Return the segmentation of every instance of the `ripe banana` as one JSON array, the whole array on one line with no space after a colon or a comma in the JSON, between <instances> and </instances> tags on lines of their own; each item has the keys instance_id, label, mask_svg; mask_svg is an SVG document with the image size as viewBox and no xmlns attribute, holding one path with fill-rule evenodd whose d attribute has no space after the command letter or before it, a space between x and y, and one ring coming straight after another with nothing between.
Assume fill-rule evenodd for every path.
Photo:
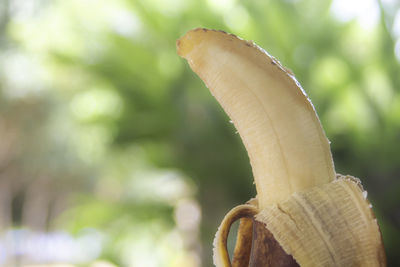
<instances>
[{"instance_id":1,"label":"ripe banana","mask_svg":"<svg viewBox=\"0 0 400 267\"><path fill-rule=\"evenodd\" d=\"M246 41L225 32L198 28L190 31L177 41L178 54L187 60L191 68L204 82L229 116L240 134L249 156L257 191L257 198L247 204L236 207L225 217L217 233L214 245L214 263L218 266L231 266L226 247L226 241L231 222L242 217L232 266L260 265L260 261L274 265L274 259L266 261L262 259L272 255L253 255L260 246L254 236L252 248L248 240L261 221L264 230L271 233L271 237L281 246L272 252L265 249L266 253L286 256L285 261L304 266L385 266L385 255L378 226L359 181L354 178L336 175L329 144L312 103L292 73L281 65L278 61L252 42ZM250 230L254 219L254 230Z\"/></svg>"}]
</instances>

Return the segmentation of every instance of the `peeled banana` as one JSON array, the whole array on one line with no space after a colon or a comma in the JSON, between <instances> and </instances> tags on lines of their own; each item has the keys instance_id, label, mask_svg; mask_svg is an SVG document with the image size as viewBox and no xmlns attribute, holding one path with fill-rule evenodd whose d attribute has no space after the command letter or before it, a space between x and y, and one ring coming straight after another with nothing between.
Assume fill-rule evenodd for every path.
<instances>
[{"instance_id":1,"label":"peeled banana","mask_svg":"<svg viewBox=\"0 0 400 267\"><path fill-rule=\"evenodd\" d=\"M252 42L243 40L234 35L219 31L198 28L190 31L177 41L178 54L187 60L191 68L203 81L231 119L240 134L249 156L257 191L257 197L248 203L235 208L224 218L214 241L214 262L216 266L263 266L386 266L386 260L379 228L363 189L358 179L347 176L342 176L335 173L329 142L324 132L312 103L292 73L280 64L280 62ZM240 225L232 264L226 248L226 241L232 221L242 217ZM266 245L265 240L257 240L256 231L260 224L264 233L269 233L268 238L278 245Z\"/></svg>"}]
</instances>

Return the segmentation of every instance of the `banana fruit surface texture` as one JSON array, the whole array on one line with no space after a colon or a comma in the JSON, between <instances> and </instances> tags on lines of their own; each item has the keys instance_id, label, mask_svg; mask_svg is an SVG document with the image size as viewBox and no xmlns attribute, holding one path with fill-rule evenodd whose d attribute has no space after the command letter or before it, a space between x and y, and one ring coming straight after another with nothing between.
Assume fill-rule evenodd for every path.
<instances>
[{"instance_id":1,"label":"banana fruit surface texture","mask_svg":"<svg viewBox=\"0 0 400 267\"><path fill-rule=\"evenodd\" d=\"M234 35L219 31L198 28L190 31L177 41L178 54L187 60L191 68L203 81L231 119L238 131L249 155L257 192L257 199L231 210L222 222L214 241L214 263L218 266L248 266L251 247L246 237L251 236L251 219L264 223L266 228L273 236L285 252L289 255L301 266L386 266L386 260L379 227L359 180L353 177L336 175L329 143L312 103L292 73L281 65L278 61L252 42L243 40ZM226 241L231 223L238 218L242 220L235 252L241 259L231 264L226 247Z\"/></svg>"}]
</instances>

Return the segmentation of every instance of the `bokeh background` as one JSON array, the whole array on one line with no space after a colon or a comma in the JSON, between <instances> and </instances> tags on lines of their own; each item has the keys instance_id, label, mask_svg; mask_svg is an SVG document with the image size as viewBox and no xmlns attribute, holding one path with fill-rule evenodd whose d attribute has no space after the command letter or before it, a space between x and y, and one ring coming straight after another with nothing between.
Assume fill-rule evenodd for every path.
<instances>
[{"instance_id":1,"label":"bokeh background","mask_svg":"<svg viewBox=\"0 0 400 267\"><path fill-rule=\"evenodd\" d=\"M294 72L313 101L330 140L337 172L359 176L367 190L380 224L390 266L400 266L400 82L400 2L395 0L268 0L206 0L0 0L0 266L83 266L98 267L133 266L212 266L212 239L223 216L231 208L246 201L255 195L250 165L245 150L232 124L200 80L176 54L174 41L191 28L204 27L224 30L254 41L268 51Z\"/></svg>"}]
</instances>

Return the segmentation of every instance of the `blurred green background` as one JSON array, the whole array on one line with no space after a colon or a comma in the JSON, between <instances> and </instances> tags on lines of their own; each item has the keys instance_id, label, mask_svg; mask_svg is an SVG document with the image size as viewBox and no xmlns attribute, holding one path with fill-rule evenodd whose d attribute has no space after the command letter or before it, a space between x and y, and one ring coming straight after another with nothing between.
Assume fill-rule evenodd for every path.
<instances>
[{"instance_id":1,"label":"blurred green background","mask_svg":"<svg viewBox=\"0 0 400 267\"><path fill-rule=\"evenodd\" d=\"M97 267L130 266L212 266L212 239L225 213L234 206L243 203L255 195L250 165L245 150L232 124L200 80L176 54L174 41L191 28L204 27L224 30L256 42L293 71L313 101L330 141L337 172L360 177L368 193L381 227L390 266L400 266L400 90L400 3L395 0L332 0L286 0L280 1L198 0L0 0L0 266L84 266Z\"/></svg>"}]
</instances>

